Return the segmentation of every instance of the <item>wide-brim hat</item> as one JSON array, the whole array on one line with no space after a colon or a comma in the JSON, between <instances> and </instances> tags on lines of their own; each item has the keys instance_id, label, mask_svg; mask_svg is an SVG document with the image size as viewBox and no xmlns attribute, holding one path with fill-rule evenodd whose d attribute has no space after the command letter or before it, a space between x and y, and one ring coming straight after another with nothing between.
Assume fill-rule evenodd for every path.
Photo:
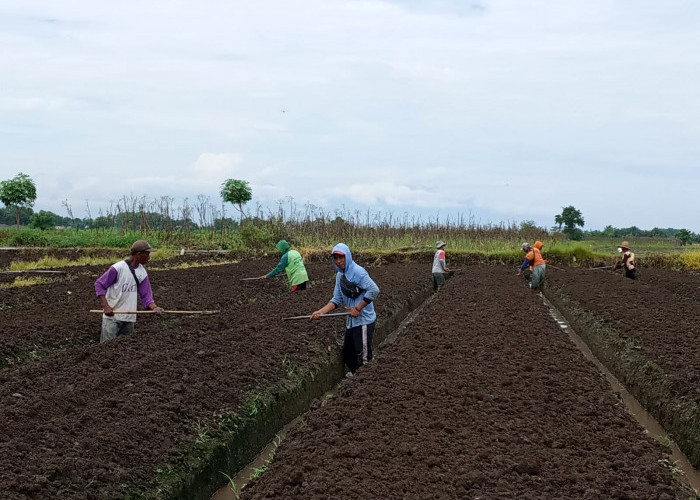
<instances>
[{"instance_id":1,"label":"wide-brim hat","mask_svg":"<svg viewBox=\"0 0 700 500\"><path fill-rule=\"evenodd\" d=\"M521 245L521 249L525 251L526 250L531 247L530 246L529 243L525 242L524 241Z\"/></svg>"},{"instance_id":2,"label":"wide-brim hat","mask_svg":"<svg viewBox=\"0 0 700 500\"><path fill-rule=\"evenodd\" d=\"M446 243L441 240L438 240L436 244L436 248L438 248L438 249L446 245Z\"/></svg>"},{"instance_id":3,"label":"wide-brim hat","mask_svg":"<svg viewBox=\"0 0 700 500\"><path fill-rule=\"evenodd\" d=\"M627 241L623 241L620 246L621 248L625 248L629 249L629 242Z\"/></svg>"}]
</instances>

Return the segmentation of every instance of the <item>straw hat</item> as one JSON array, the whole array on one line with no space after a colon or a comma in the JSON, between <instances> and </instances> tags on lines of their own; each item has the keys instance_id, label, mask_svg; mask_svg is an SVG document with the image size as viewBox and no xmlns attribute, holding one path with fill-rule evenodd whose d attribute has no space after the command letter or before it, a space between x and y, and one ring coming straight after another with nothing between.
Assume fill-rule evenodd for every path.
<instances>
[{"instance_id":1,"label":"straw hat","mask_svg":"<svg viewBox=\"0 0 700 500\"><path fill-rule=\"evenodd\" d=\"M623 241L620 246L622 248L630 249L629 248L629 242L627 241Z\"/></svg>"}]
</instances>

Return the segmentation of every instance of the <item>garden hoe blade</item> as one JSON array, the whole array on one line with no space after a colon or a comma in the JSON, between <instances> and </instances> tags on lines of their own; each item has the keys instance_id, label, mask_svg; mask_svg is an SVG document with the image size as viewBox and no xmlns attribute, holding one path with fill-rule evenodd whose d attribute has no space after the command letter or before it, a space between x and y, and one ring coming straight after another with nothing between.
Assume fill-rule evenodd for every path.
<instances>
[{"instance_id":1,"label":"garden hoe blade","mask_svg":"<svg viewBox=\"0 0 700 500\"><path fill-rule=\"evenodd\" d=\"M606 269L610 269L614 266L600 266L602 267L597 267L586 269L589 270L595 270Z\"/></svg>"},{"instance_id":2,"label":"garden hoe blade","mask_svg":"<svg viewBox=\"0 0 700 500\"><path fill-rule=\"evenodd\" d=\"M332 313L324 314L319 317L323 318L328 317L345 316L349 316L349 312L342 312L340 313ZM300 315L302 316L298 316L282 318L284 320L310 319L312 315Z\"/></svg>"}]
</instances>

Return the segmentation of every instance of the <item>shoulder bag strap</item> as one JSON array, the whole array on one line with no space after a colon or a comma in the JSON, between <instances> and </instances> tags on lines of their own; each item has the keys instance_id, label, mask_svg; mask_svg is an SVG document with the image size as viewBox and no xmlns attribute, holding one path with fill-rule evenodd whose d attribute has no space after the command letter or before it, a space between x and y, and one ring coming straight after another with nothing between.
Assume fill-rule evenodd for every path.
<instances>
[{"instance_id":1,"label":"shoulder bag strap","mask_svg":"<svg viewBox=\"0 0 700 500\"><path fill-rule=\"evenodd\" d=\"M129 260L125 260L129 269L131 272L132 276L133 276L137 286L137 290L140 284L140 283L136 275L135 270L130 263L130 261Z\"/></svg>"}]
</instances>

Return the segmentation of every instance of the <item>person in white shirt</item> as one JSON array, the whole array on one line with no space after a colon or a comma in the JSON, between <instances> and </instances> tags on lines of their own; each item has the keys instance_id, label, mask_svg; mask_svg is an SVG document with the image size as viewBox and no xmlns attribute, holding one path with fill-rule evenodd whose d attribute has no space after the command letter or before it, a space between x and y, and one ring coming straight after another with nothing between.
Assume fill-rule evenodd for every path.
<instances>
[{"instance_id":1,"label":"person in white shirt","mask_svg":"<svg viewBox=\"0 0 700 500\"><path fill-rule=\"evenodd\" d=\"M150 260L150 252L154 250L146 240L138 240L131 245L131 258L114 263L95 283L95 293L100 300L104 312L103 317L100 342L112 340L119 336L126 335L133 333L136 314L115 314L115 311L137 311L138 294L144 308L161 314L164 310L154 302L151 286L147 273L143 265Z\"/></svg>"},{"instance_id":2,"label":"person in white shirt","mask_svg":"<svg viewBox=\"0 0 700 500\"><path fill-rule=\"evenodd\" d=\"M432 269L434 291L438 291L445 283L445 273L450 272L450 270L446 267L445 256L445 249L446 243L440 240L436 244L437 249L434 257Z\"/></svg>"}]
</instances>

